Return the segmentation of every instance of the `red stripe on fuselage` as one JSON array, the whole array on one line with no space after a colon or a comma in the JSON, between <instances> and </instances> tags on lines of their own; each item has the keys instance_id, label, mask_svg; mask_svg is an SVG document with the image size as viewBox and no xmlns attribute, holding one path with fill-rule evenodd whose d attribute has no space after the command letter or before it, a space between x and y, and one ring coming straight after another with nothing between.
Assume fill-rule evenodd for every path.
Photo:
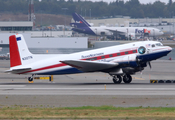
<instances>
[{"instance_id":1,"label":"red stripe on fuselage","mask_svg":"<svg viewBox=\"0 0 175 120\"><path fill-rule=\"evenodd\" d=\"M42 70L50 69L58 67L66 66L66 64L61 63L59 64L54 65L41 68L33 70L27 71L19 74L26 74L24 73L34 72Z\"/></svg>"},{"instance_id":2,"label":"red stripe on fuselage","mask_svg":"<svg viewBox=\"0 0 175 120\"><path fill-rule=\"evenodd\" d=\"M133 54L138 52L136 48L135 50L125 51L127 52L121 52L110 54L100 56L88 58L82 59L81 60L93 59L92 61L105 59L109 58L113 58L114 57L126 55ZM53 65L41 68L33 70L28 71L21 73L18 74L23 74L31 72L34 72L42 70L50 69L54 68L59 67L67 66L67 64L60 63L60 64ZM102 56L105 56L105 58L102 58ZM120 55L116 55L119 53L120 53ZM128 52L128 54L125 53ZM109 56L112 55L112 57ZM97 59L94 59L95 57ZM137 52L132 52L135 51Z\"/></svg>"}]
</instances>

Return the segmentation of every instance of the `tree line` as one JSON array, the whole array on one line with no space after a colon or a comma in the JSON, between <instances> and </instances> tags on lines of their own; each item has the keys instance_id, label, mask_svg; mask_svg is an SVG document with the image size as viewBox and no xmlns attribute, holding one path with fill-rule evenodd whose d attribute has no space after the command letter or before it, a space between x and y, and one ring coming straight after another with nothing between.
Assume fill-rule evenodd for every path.
<instances>
[{"instance_id":1,"label":"tree line","mask_svg":"<svg viewBox=\"0 0 175 120\"><path fill-rule=\"evenodd\" d=\"M172 2L172 0L169 0L169 1L168 5L163 2L157 1L153 3L143 4L140 3L139 0L130 0L126 2L125 2L121 0L117 0L113 2L107 3L102 1L98 2L94 2L86 0L57 0L34 0L34 9L35 13L46 14L55 14L70 15L74 12L76 12L86 17L96 17L100 18L111 17L115 17L121 15L125 16L129 16L132 18L143 18L147 17L152 18L159 18L157 17L168 18L174 16L175 16L175 2ZM0 0L0 13L10 13L17 14L19 13L28 14L28 8L29 0Z\"/></svg>"}]
</instances>

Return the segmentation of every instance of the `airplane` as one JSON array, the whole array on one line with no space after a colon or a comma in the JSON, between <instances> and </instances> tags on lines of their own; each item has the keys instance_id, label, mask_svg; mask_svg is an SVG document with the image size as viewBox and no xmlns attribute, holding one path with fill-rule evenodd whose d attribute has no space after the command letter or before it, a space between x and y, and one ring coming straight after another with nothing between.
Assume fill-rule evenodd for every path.
<instances>
[{"instance_id":1,"label":"airplane","mask_svg":"<svg viewBox=\"0 0 175 120\"><path fill-rule=\"evenodd\" d=\"M28 77L28 81L33 81L33 77L35 75L55 75L72 74L92 72L102 72L107 73L112 76L114 84L119 84L123 81L125 83L131 83L132 79L131 75L135 74L135 73L143 70L148 64L151 67L150 61L155 60L162 57L167 55L168 53L172 51L172 48L168 46L163 46L163 44L157 41L143 41L124 44L97 49L74 53L68 54L33 54L29 51L26 43L24 38L22 34L17 34L9 37L10 65L10 69L5 72L16 74L28 74L32 75L32 77Z\"/></svg>"},{"instance_id":2,"label":"airplane","mask_svg":"<svg viewBox=\"0 0 175 120\"><path fill-rule=\"evenodd\" d=\"M134 38L138 36L144 36L153 37L163 35L164 33L160 30L156 28L146 27L108 27L104 26L98 27L93 27L80 15L76 13L73 13L72 16L75 22L69 24L73 27L72 30L76 32L81 33L97 36L123 36L127 38L131 38L130 37Z\"/></svg>"}]
</instances>

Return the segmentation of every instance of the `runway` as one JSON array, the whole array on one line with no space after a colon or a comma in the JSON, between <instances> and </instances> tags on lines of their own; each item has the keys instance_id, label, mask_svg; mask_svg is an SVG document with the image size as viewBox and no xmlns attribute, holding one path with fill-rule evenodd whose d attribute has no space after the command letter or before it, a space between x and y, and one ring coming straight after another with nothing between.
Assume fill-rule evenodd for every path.
<instances>
[{"instance_id":1,"label":"runway","mask_svg":"<svg viewBox=\"0 0 175 120\"><path fill-rule=\"evenodd\" d=\"M1 60L0 63L1 67L0 83L0 106L9 105L28 105L35 106L39 105L46 106L64 107L79 106L85 106L89 105L92 106L111 105L119 107L133 107L142 106L146 107L150 106L157 107L161 106L164 107L175 107L175 83L157 84L151 84L149 79L160 79L175 80L175 69L175 61L162 60L158 60L152 63L152 70L148 66L142 73L138 73L133 76L133 80L131 84L113 84L112 77L107 74L101 73L86 73L82 74L66 75L54 76L54 81L52 82L45 80L34 80L34 83L28 83L27 77L31 75L15 75L4 73L2 72L9 69L9 60Z\"/></svg>"},{"instance_id":2,"label":"runway","mask_svg":"<svg viewBox=\"0 0 175 120\"><path fill-rule=\"evenodd\" d=\"M118 85L111 83L64 83L36 83L32 84L20 83L9 83L7 84L1 84L0 87L0 95L173 95L171 96L175 95L175 87L174 89L175 84L174 83L170 84L158 84L142 83L122 84Z\"/></svg>"}]
</instances>

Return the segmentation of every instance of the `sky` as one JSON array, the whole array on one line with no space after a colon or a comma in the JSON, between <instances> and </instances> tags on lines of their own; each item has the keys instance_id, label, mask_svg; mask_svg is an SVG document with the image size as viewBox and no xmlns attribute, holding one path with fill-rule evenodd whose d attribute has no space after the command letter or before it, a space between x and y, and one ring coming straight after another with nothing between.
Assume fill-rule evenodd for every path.
<instances>
[{"instance_id":1,"label":"sky","mask_svg":"<svg viewBox=\"0 0 175 120\"><path fill-rule=\"evenodd\" d=\"M139 0L141 4L154 3L155 1L159 1L163 2L167 4L169 1L170 0ZM101 1L111 3L109 2L117 1L115 0L89 0L92 1ZM125 2L130 0L124 0ZM174 2L175 0L171 0Z\"/></svg>"}]
</instances>

